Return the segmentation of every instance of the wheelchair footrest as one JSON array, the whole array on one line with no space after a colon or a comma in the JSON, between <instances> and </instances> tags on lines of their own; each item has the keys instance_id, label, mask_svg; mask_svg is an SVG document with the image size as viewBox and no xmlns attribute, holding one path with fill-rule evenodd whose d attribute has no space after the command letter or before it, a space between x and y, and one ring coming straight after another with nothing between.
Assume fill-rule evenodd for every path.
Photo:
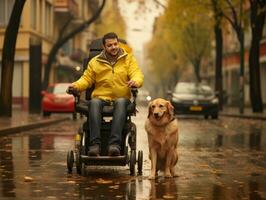
<instances>
[{"instance_id":1,"label":"wheelchair footrest","mask_svg":"<svg viewBox=\"0 0 266 200\"><path fill-rule=\"evenodd\" d=\"M86 164L87 165L99 165L116 166L123 166L127 164L127 156L123 155L124 156L88 156L82 155L81 158L82 162Z\"/></svg>"}]
</instances>

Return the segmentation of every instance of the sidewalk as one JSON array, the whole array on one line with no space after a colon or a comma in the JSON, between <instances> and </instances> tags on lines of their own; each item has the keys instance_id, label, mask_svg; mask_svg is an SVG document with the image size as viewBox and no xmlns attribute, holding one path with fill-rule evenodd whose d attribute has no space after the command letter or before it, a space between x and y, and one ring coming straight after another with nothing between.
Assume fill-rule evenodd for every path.
<instances>
[{"instance_id":1,"label":"sidewalk","mask_svg":"<svg viewBox=\"0 0 266 200\"><path fill-rule=\"evenodd\" d=\"M39 128L39 127L48 125L70 119L70 117L63 115L57 114L53 114L49 117L44 117L43 118L41 114L31 114L27 112L29 111L21 111L23 110L17 108L13 109L11 118L5 117L0 117L0 137L8 134L15 133L35 128Z\"/></svg>"},{"instance_id":2,"label":"sidewalk","mask_svg":"<svg viewBox=\"0 0 266 200\"><path fill-rule=\"evenodd\" d=\"M266 109L264 109L264 113L253 113L251 108L249 107L245 108L243 114L240 114L239 109L238 107L224 107L222 112L221 110L219 114L221 116L235 117L251 119L266 120Z\"/></svg>"}]
</instances>

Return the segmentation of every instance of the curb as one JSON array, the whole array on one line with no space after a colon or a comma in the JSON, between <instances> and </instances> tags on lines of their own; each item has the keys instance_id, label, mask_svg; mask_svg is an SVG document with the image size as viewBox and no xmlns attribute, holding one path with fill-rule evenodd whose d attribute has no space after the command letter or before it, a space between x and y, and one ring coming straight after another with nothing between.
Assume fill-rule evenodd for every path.
<instances>
[{"instance_id":1,"label":"curb","mask_svg":"<svg viewBox=\"0 0 266 200\"><path fill-rule=\"evenodd\" d=\"M231 117L242 118L248 119L261 120L266 120L266 116L258 116L244 115L237 114L223 113L219 113L219 115L227 117Z\"/></svg>"},{"instance_id":2,"label":"curb","mask_svg":"<svg viewBox=\"0 0 266 200\"><path fill-rule=\"evenodd\" d=\"M67 117L64 118L56 119L47 120L38 122L34 122L23 125L21 125L0 129L0 137L3 136L10 134L17 133L22 131L26 131L32 129L39 128L45 126L46 126L57 123L67 120L69 120L69 118Z\"/></svg>"}]
</instances>

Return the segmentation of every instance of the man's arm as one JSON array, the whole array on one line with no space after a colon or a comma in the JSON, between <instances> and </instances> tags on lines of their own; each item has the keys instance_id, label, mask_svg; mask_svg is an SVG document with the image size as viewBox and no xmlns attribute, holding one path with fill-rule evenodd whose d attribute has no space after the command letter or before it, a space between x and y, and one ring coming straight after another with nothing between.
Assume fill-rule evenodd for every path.
<instances>
[{"instance_id":1,"label":"man's arm","mask_svg":"<svg viewBox=\"0 0 266 200\"><path fill-rule=\"evenodd\" d=\"M71 84L71 86L72 86L80 91L86 90L87 88L91 87L95 80L95 75L93 71L91 65L90 67L90 63L88 63L87 69L86 69L81 77L76 81Z\"/></svg>"},{"instance_id":2,"label":"man's arm","mask_svg":"<svg viewBox=\"0 0 266 200\"><path fill-rule=\"evenodd\" d=\"M130 80L128 82L128 87L138 87L138 88L142 86L144 80L144 76L138 65L135 57L131 54L127 55L129 56L129 66L128 70Z\"/></svg>"}]
</instances>

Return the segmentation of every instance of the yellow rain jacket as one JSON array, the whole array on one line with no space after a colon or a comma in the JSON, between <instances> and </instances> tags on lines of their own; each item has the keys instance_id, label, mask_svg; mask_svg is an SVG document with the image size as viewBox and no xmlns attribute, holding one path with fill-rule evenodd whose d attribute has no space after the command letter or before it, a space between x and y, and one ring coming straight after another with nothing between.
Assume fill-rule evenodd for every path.
<instances>
[{"instance_id":1,"label":"yellow rain jacket","mask_svg":"<svg viewBox=\"0 0 266 200\"><path fill-rule=\"evenodd\" d=\"M129 98L131 97L130 89L127 85L128 80L134 80L139 88L142 86L144 78L143 74L139 68L136 61L135 57L133 56L129 47L122 46L120 45L121 50L121 54L113 65L106 59L103 52L92 59L88 64L87 68L84 72L80 79L73 83L74 87L75 87L81 91L91 87L94 83L95 87L92 93L92 98L99 98L104 100L108 100L112 101L120 97Z\"/></svg>"}]
</instances>

